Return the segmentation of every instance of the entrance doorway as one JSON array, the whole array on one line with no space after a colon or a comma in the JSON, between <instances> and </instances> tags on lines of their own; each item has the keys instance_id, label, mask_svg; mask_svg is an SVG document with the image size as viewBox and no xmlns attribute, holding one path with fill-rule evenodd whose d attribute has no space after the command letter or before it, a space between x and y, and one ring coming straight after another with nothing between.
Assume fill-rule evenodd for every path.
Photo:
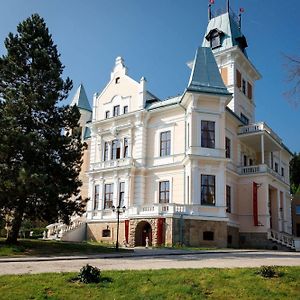
<instances>
[{"instance_id":1,"label":"entrance doorway","mask_svg":"<svg viewBox=\"0 0 300 300\"><path fill-rule=\"evenodd\" d=\"M150 224L146 221L142 221L136 226L135 233L135 246L145 246L146 244L146 237L150 238L149 239L149 245L152 245L152 228Z\"/></svg>"}]
</instances>

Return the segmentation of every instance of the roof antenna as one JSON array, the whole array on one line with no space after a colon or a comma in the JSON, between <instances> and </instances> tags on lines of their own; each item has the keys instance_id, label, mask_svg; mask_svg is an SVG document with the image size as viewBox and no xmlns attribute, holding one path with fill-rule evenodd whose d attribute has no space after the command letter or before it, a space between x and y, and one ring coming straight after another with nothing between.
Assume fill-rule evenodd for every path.
<instances>
[{"instance_id":1,"label":"roof antenna","mask_svg":"<svg viewBox=\"0 0 300 300\"><path fill-rule=\"evenodd\" d=\"M214 0L209 0L208 11L208 20L209 22L212 18L212 14L211 7L214 3Z\"/></svg>"},{"instance_id":2,"label":"roof antenna","mask_svg":"<svg viewBox=\"0 0 300 300\"><path fill-rule=\"evenodd\" d=\"M230 6L230 0L227 0L227 11L229 14Z\"/></svg>"},{"instance_id":3,"label":"roof antenna","mask_svg":"<svg viewBox=\"0 0 300 300\"><path fill-rule=\"evenodd\" d=\"M244 8L240 8L239 10L238 21L239 28L241 31L242 19L242 13L244 13Z\"/></svg>"}]
</instances>

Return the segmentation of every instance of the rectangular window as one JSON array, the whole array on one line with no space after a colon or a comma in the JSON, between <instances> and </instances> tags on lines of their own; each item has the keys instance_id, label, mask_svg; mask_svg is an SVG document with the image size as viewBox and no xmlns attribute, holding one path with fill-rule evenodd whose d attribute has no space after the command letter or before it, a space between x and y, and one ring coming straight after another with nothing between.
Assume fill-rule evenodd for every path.
<instances>
[{"instance_id":1,"label":"rectangular window","mask_svg":"<svg viewBox=\"0 0 300 300\"><path fill-rule=\"evenodd\" d=\"M226 211L227 213L231 213L231 187L227 185L226 186Z\"/></svg>"},{"instance_id":2,"label":"rectangular window","mask_svg":"<svg viewBox=\"0 0 300 300\"><path fill-rule=\"evenodd\" d=\"M210 40L210 44L212 49L214 49L221 46L221 42L220 33L216 31L214 31L211 35Z\"/></svg>"},{"instance_id":3,"label":"rectangular window","mask_svg":"<svg viewBox=\"0 0 300 300\"><path fill-rule=\"evenodd\" d=\"M159 203L169 203L170 187L169 181L163 181L159 182Z\"/></svg>"},{"instance_id":4,"label":"rectangular window","mask_svg":"<svg viewBox=\"0 0 300 300\"><path fill-rule=\"evenodd\" d=\"M247 95L250 100L251 100L253 96L252 87L252 86L248 81L247 86Z\"/></svg>"},{"instance_id":5,"label":"rectangular window","mask_svg":"<svg viewBox=\"0 0 300 300\"><path fill-rule=\"evenodd\" d=\"M114 140L113 139L112 144L111 159L115 160L116 159L120 159L121 150L120 145L120 141L118 140Z\"/></svg>"},{"instance_id":6,"label":"rectangular window","mask_svg":"<svg viewBox=\"0 0 300 300\"><path fill-rule=\"evenodd\" d=\"M214 239L214 232L210 231L204 231L203 234L203 240L213 241Z\"/></svg>"},{"instance_id":7,"label":"rectangular window","mask_svg":"<svg viewBox=\"0 0 300 300\"><path fill-rule=\"evenodd\" d=\"M114 106L113 111L113 116L119 116L120 112L120 106L118 105L116 106Z\"/></svg>"},{"instance_id":8,"label":"rectangular window","mask_svg":"<svg viewBox=\"0 0 300 300\"><path fill-rule=\"evenodd\" d=\"M125 192L125 184L124 182L120 182L119 187L119 207L123 207L124 206Z\"/></svg>"},{"instance_id":9,"label":"rectangular window","mask_svg":"<svg viewBox=\"0 0 300 300\"><path fill-rule=\"evenodd\" d=\"M211 121L203 121L202 119L201 124L201 147L210 148L215 148L215 122Z\"/></svg>"},{"instance_id":10,"label":"rectangular window","mask_svg":"<svg viewBox=\"0 0 300 300\"><path fill-rule=\"evenodd\" d=\"M110 117L110 111L106 111L105 113L105 117L106 119Z\"/></svg>"},{"instance_id":11,"label":"rectangular window","mask_svg":"<svg viewBox=\"0 0 300 300\"><path fill-rule=\"evenodd\" d=\"M236 84L238 88L241 88L241 74L238 69L237 71L236 69Z\"/></svg>"},{"instance_id":12,"label":"rectangular window","mask_svg":"<svg viewBox=\"0 0 300 300\"><path fill-rule=\"evenodd\" d=\"M129 153L128 150L129 152L128 139L126 138L124 138L124 153L123 157L125 158L129 157Z\"/></svg>"},{"instance_id":13,"label":"rectangular window","mask_svg":"<svg viewBox=\"0 0 300 300\"><path fill-rule=\"evenodd\" d=\"M300 215L300 205L296 205L295 209L296 213L296 215Z\"/></svg>"},{"instance_id":14,"label":"rectangular window","mask_svg":"<svg viewBox=\"0 0 300 300\"><path fill-rule=\"evenodd\" d=\"M278 172L278 163L275 162L275 172L279 173Z\"/></svg>"},{"instance_id":15,"label":"rectangular window","mask_svg":"<svg viewBox=\"0 0 300 300\"><path fill-rule=\"evenodd\" d=\"M171 151L171 131L160 132L160 156L166 156L170 155Z\"/></svg>"},{"instance_id":16,"label":"rectangular window","mask_svg":"<svg viewBox=\"0 0 300 300\"><path fill-rule=\"evenodd\" d=\"M124 106L123 108L123 112L124 114L128 113L128 106Z\"/></svg>"},{"instance_id":17,"label":"rectangular window","mask_svg":"<svg viewBox=\"0 0 300 300\"><path fill-rule=\"evenodd\" d=\"M246 94L246 82L243 78L242 83L242 91L245 96Z\"/></svg>"},{"instance_id":18,"label":"rectangular window","mask_svg":"<svg viewBox=\"0 0 300 300\"><path fill-rule=\"evenodd\" d=\"M243 155L243 166L247 166L248 158L246 155Z\"/></svg>"},{"instance_id":19,"label":"rectangular window","mask_svg":"<svg viewBox=\"0 0 300 300\"><path fill-rule=\"evenodd\" d=\"M281 171L281 176L284 176L284 168L282 166Z\"/></svg>"},{"instance_id":20,"label":"rectangular window","mask_svg":"<svg viewBox=\"0 0 300 300\"><path fill-rule=\"evenodd\" d=\"M248 125L249 124L249 120L242 112L241 115L241 121L246 125Z\"/></svg>"},{"instance_id":21,"label":"rectangular window","mask_svg":"<svg viewBox=\"0 0 300 300\"><path fill-rule=\"evenodd\" d=\"M231 141L227 136L225 139L225 150L226 158L231 158Z\"/></svg>"},{"instance_id":22,"label":"rectangular window","mask_svg":"<svg viewBox=\"0 0 300 300\"><path fill-rule=\"evenodd\" d=\"M249 166L252 166L253 164L253 159L250 158L249 161Z\"/></svg>"},{"instance_id":23,"label":"rectangular window","mask_svg":"<svg viewBox=\"0 0 300 300\"><path fill-rule=\"evenodd\" d=\"M100 187L99 185L95 185L94 194L94 210L97 210L99 207L100 194L99 190L100 192Z\"/></svg>"},{"instance_id":24,"label":"rectangular window","mask_svg":"<svg viewBox=\"0 0 300 300\"><path fill-rule=\"evenodd\" d=\"M107 142L105 142L104 145L103 159L104 161L108 161L109 159L109 143Z\"/></svg>"},{"instance_id":25,"label":"rectangular window","mask_svg":"<svg viewBox=\"0 0 300 300\"><path fill-rule=\"evenodd\" d=\"M102 237L110 237L111 235L111 231L109 229L105 229L103 230L102 231Z\"/></svg>"},{"instance_id":26,"label":"rectangular window","mask_svg":"<svg viewBox=\"0 0 300 300\"><path fill-rule=\"evenodd\" d=\"M215 176L213 175L201 175L201 204L204 205L215 205Z\"/></svg>"},{"instance_id":27,"label":"rectangular window","mask_svg":"<svg viewBox=\"0 0 300 300\"><path fill-rule=\"evenodd\" d=\"M105 184L104 202L104 209L108 209L112 208L113 204L113 184Z\"/></svg>"}]
</instances>

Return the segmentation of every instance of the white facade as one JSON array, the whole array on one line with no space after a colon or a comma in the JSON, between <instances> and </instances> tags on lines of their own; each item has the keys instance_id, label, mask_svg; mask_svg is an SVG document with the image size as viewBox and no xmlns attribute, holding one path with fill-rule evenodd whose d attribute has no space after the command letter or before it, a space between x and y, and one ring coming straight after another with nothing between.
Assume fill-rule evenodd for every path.
<instances>
[{"instance_id":1,"label":"white facade","mask_svg":"<svg viewBox=\"0 0 300 300\"><path fill-rule=\"evenodd\" d=\"M116 214L111 207L126 206L125 212L120 214L120 241L132 245L143 245L147 236L154 245L182 243L192 245L245 246L262 246L274 232L291 233L291 223L289 185L289 162L291 155L278 136L264 123L255 121L255 81L259 79L260 75L247 57L241 45L231 45L226 42L226 47L222 45L212 50L220 73L226 86L222 91L214 93L214 82L202 82L202 75L197 74L197 68L204 69L208 72L215 72L213 65L197 56L192 64L191 86L197 78L199 84L208 84L209 89L196 91L189 88L180 96L161 101L148 91L144 77L138 82L128 76L126 67L122 58L117 58L109 82L102 92L94 95L92 122L88 125L91 131L89 154L90 160L88 175L89 181L89 201L87 207L87 238L102 241L116 241ZM226 18L223 14L210 21L206 35L211 31L218 27L218 18ZM204 39L203 47L211 47L210 40ZM227 21L233 21L227 12ZM254 183L257 188L257 199L255 195ZM205 48L198 48L199 53Z\"/></svg>"}]
</instances>

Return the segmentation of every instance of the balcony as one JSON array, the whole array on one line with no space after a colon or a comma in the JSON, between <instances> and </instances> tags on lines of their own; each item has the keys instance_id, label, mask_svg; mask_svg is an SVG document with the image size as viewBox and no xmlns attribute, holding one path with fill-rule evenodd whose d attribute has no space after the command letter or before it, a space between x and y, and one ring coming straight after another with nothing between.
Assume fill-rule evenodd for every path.
<instances>
[{"instance_id":1,"label":"balcony","mask_svg":"<svg viewBox=\"0 0 300 300\"><path fill-rule=\"evenodd\" d=\"M188 215L197 216L208 219L217 218L221 218L223 219L227 217L227 215L225 211L225 207L221 206L203 206L199 204L189 205L180 204L172 203L164 203L166 204L158 203L153 203L153 204L134 206L129 207L120 217L122 219L133 217L170 217L176 215ZM116 217L116 213L111 210L113 209L104 209L106 210L88 211L88 218L95 220L114 220Z\"/></svg>"},{"instance_id":2,"label":"balcony","mask_svg":"<svg viewBox=\"0 0 300 300\"><path fill-rule=\"evenodd\" d=\"M259 122L259 123L252 124L245 126L240 127L238 131L238 134L241 135L246 134L250 134L262 132L268 133L272 138L280 144L282 143L282 140L280 138L267 124L263 122Z\"/></svg>"},{"instance_id":3,"label":"balcony","mask_svg":"<svg viewBox=\"0 0 300 300\"><path fill-rule=\"evenodd\" d=\"M120 168L130 167L134 166L134 159L132 158L122 158L115 160L103 161L95 163L91 163L90 166L90 171L96 171L105 169Z\"/></svg>"},{"instance_id":4,"label":"balcony","mask_svg":"<svg viewBox=\"0 0 300 300\"><path fill-rule=\"evenodd\" d=\"M225 208L222 206L203 206L199 204L189 205L180 204L172 203L155 203L153 204L130 207L128 210L128 216L158 216L185 215L189 215L207 217L209 218L214 217L221 217L221 218L225 217Z\"/></svg>"},{"instance_id":5,"label":"balcony","mask_svg":"<svg viewBox=\"0 0 300 300\"><path fill-rule=\"evenodd\" d=\"M275 178L288 184L288 182L284 176L282 176L278 173L269 167L265 164L261 164L259 165L250 166L240 167L238 169L238 173L241 175L250 175L261 174L266 173L271 175L275 177Z\"/></svg>"}]
</instances>

